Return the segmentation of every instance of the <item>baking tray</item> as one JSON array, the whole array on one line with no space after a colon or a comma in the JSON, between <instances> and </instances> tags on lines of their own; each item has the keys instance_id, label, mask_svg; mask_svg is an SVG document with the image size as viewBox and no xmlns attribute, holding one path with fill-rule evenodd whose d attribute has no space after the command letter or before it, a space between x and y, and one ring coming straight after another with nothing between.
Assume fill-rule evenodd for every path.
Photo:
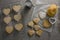
<instances>
[{"instance_id":1,"label":"baking tray","mask_svg":"<svg viewBox=\"0 0 60 40\"><path fill-rule=\"evenodd\" d=\"M22 16L23 16L22 22L24 24L24 29L21 32L14 31L12 34L8 35L4 32L4 29L5 28L3 24L2 20L0 20L0 40L60 40L59 36L60 37L60 34L58 33L57 27L59 24L57 22L55 27L54 29L53 32L51 32L50 33L45 31L45 30L41 37L38 37L34 35L33 37L30 37L27 35L27 30L29 30L29 28L26 26L27 24L32 19L32 16L31 16L33 12L34 9L34 7L31 8L31 9L24 8L21 13L22 13ZM10 6L11 7L12 4L15 4L18 3L19 4L20 2L17 2L17 1L16 2L12 2L13 0L10 1L10 2L8 1L9 3L6 3L7 2L7 0L5 2L3 1L1 2L1 7L0 8L7 7ZM0 17L2 19L3 16L2 16L2 14L0 14ZM54 2L55 4L58 4L58 1L57 2ZM19 0L19 1L24 1L24 0ZM24 4L24 2L21 2L22 4ZM1 13L1 10L0 10L0 13ZM47 3L47 1L45 1ZM49 3L51 3L51 1ZM59 17L57 16L57 17ZM3 2L4 2L4 3ZM5 3L5 4L4 4ZM8 4L8 5L7 5ZM59 13L59 12L58 12Z\"/></svg>"}]
</instances>

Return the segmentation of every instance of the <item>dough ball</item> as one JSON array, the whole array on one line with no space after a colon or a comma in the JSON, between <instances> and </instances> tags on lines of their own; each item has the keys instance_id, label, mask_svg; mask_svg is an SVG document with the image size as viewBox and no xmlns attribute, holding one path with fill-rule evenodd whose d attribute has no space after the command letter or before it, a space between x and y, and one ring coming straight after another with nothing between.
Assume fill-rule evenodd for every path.
<instances>
[{"instance_id":1,"label":"dough ball","mask_svg":"<svg viewBox=\"0 0 60 40\"><path fill-rule=\"evenodd\" d=\"M57 5L53 4L49 6L47 10L47 15L51 17L55 16L55 15L57 11Z\"/></svg>"}]
</instances>

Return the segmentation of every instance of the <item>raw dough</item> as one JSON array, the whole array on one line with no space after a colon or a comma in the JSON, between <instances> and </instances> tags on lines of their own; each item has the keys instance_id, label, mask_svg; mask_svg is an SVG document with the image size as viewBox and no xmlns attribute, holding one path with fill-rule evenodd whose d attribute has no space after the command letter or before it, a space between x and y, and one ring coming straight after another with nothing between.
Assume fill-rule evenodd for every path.
<instances>
[{"instance_id":1,"label":"raw dough","mask_svg":"<svg viewBox=\"0 0 60 40\"><path fill-rule=\"evenodd\" d=\"M35 33L35 31L31 29L29 31L28 29L28 34L30 37L34 35Z\"/></svg>"},{"instance_id":2,"label":"raw dough","mask_svg":"<svg viewBox=\"0 0 60 40\"><path fill-rule=\"evenodd\" d=\"M30 21L28 24L29 27L33 27L34 25L33 21Z\"/></svg>"},{"instance_id":3,"label":"raw dough","mask_svg":"<svg viewBox=\"0 0 60 40\"><path fill-rule=\"evenodd\" d=\"M17 12L21 9L21 5L14 5L13 8L14 11Z\"/></svg>"},{"instance_id":4,"label":"raw dough","mask_svg":"<svg viewBox=\"0 0 60 40\"><path fill-rule=\"evenodd\" d=\"M39 30L40 28L40 26L38 25L34 25L34 27L32 27L36 30Z\"/></svg>"},{"instance_id":5,"label":"raw dough","mask_svg":"<svg viewBox=\"0 0 60 40\"><path fill-rule=\"evenodd\" d=\"M21 15L17 15L19 14L15 15L14 14L14 18L16 21L20 21L21 17Z\"/></svg>"},{"instance_id":6,"label":"raw dough","mask_svg":"<svg viewBox=\"0 0 60 40\"><path fill-rule=\"evenodd\" d=\"M21 31L23 28L23 24L19 23L15 25L15 29L18 31Z\"/></svg>"},{"instance_id":7,"label":"raw dough","mask_svg":"<svg viewBox=\"0 0 60 40\"><path fill-rule=\"evenodd\" d=\"M51 26L51 24L46 18L43 22L43 27L46 28L50 28Z\"/></svg>"},{"instance_id":8,"label":"raw dough","mask_svg":"<svg viewBox=\"0 0 60 40\"><path fill-rule=\"evenodd\" d=\"M42 30L37 30L36 33L37 36L41 36L43 32Z\"/></svg>"},{"instance_id":9,"label":"raw dough","mask_svg":"<svg viewBox=\"0 0 60 40\"><path fill-rule=\"evenodd\" d=\"M6 24L10 23L12 19L11 18L9 15L8 17L4 17L4 19L3 19Z\"/></svg>"},{"instance_id":10,"label":"raw dough","mask_svg":"<svg viewBox=\"0 0 60 40\"><path fill-rule=\"evenodd\" d=\"M53 4L49 6L47 10L47 15L51 17L55 16L55 15L57 11L57 5Z\"/></svg>"},{"instance_id":11,"label":"raw dough","mask_svg":"<svg viewBox=\"0 0 60 40\"><path fill-rule=\"evenodd\" d=\"M10 11L10 8L5 8L4 7L3 12L5 15L9 15Z\"/></svg>"},{"instance_id":12,"label":"raw dough","mask_svg":"<svg viewBox=\"0 0 60 40\"><path fill-rule=\"evenodd\" d=\"M6 26L6 28L5 29L8 34L9 32L9 34L13 32L13 26Z\"/></svg>"},{"instance_id":13,"label":"raw dough","mask_svg":"<svg viewBox=\"0 0 60 40\"><path fill-rule=\"evenodd\" d=\"M34 18L33 21L35 24L38 24L40 20L39 18Z\"/></svg>"}]
</instances>

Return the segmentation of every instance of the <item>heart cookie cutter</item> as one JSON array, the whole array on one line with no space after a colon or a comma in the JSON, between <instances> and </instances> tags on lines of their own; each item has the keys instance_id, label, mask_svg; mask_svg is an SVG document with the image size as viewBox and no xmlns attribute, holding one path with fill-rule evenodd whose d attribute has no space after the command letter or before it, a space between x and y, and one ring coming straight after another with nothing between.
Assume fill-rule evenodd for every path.
<instances>
[{"instance_id":1,"label":"heart cookie cutter","mask_svg":"<svg viewBox=\"0 0 60 40\"><path fill-rule=\"evenodd\" d=\"M57 20L56 19L56 18L51 17L50 19L49 17L49 21L51 24L55 24Z\"/></svg>"}]
</instances>

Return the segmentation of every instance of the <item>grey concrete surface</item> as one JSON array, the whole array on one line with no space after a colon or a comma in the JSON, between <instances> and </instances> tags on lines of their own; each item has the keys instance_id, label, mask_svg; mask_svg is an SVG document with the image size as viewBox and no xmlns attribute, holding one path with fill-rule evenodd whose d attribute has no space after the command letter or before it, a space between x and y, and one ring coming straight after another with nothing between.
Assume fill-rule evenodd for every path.
<instances>
[{"instance_id":1,"label":"grey concrete surface","mask_svg":"<svg viewBox=\"0 0 60 40\"><path fill-rule=\"evenodd\" d=\"M60 27L60 23L58 21L55 28L54 29L52 33L49 33L44 31L43 35L41 37L38 37L34 35L33 37L30 37L27 35L27 31L29 28L27 28L26 24L27 25L27 22L30 20L32 14L33 8L29 10L28 9L24 9L23 12L22 12L23 14L22 15L23 15L23 19L22 20L23 22L22 22L24 24L25 27L24 28L21 32L14 31L12 34L8 35L4 32L5 30L4 29L5 29L4 23L2 23L2 20L0 20L0 40L60 40L60 33L56 31L58 31L58 27ZM26 0L3 0L0 2L0 9L3 8L4 6L6 6L15 2L17 2L19 1L21 3L24 4ZM45 4L51 4L54 3L58 5L60 4L60 1L59 0L40 0L41 2L44 2ZM60 8L58 13L58 20L60 20L59 17L60 17ZM2 16L4 15L0 15L0 19L4 18ZM28 20L26 21L26 20ZM52 34L50 35L50 34ZM27 11L28 11L28 12ZM1 12L0 12L1 13ZM50 37L49 37L50 36Z\"/></svg>"}]
</instances>

